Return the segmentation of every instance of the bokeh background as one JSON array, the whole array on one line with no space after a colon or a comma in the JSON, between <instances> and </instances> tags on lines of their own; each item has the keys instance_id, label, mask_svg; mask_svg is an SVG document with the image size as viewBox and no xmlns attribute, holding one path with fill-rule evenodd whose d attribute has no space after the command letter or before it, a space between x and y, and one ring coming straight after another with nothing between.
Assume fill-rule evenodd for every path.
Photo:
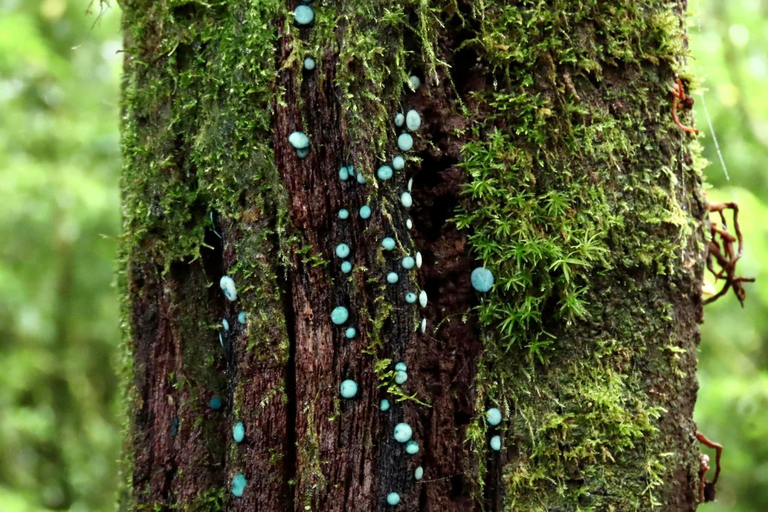
<instances>
[{"instance_id":1,"label":"bokeh background","mask_svg":"<svg viewBox=\"0 0 768 512\"><path fill-rule=\"evenodd\" d=\"M119 134L120 16L115 2L104 12L89 0L0 0L0 285L0 512L24 512L41 510L102 511L114 509L121 438L119 301L115 286L115 256L120 223L118 179L120 168ZM711 199L739 201L746 248L740 272L758 278L760 285L748 286L748 299L743 310L731 294L707 308L700 354L700 392L695 414L701 430L725 445L724 466L717 503L705 505L701 510L741 512L768 510L768 343L768 234L768 0L690 0L690 41L706 104L731 180L727 179L715 148L700 94L695 94L697 123L703 134L704 155L713 163L705 170Z\"/></svg>"}]
</instances>

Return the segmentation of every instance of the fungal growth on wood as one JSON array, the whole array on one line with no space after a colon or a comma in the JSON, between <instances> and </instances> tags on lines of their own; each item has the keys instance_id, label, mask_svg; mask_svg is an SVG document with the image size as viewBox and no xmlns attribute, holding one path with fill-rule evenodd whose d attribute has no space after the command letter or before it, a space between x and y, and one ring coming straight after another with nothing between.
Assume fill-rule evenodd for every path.
<instances>
[{"instance_id":1,"label":"fungal growth on wood","mask_svg":"<svg viewBox=\"0 0 768 512\"><path fill-rule=\"evenodd\" d=\"M234 281L231 277L227 276L223 276L220 280L220 287L226 298L230 301L236 301L238 296L236 286Z\"/></svg>"},{"instance_id":2,"label":"fungal growth on wood","mask_svg":"<svg viewBox=\"0 0 768 512\"><path fill-rule=\"evenodd\" d=\"M474 289L481 293L485 293L491 290L495 280L493 275L487 268L479 267L474 269L471 275L471 283Z\"/></svg>"},{"instance_id":3,"label":"fungal growth on wood","mask_svg":"<svg viewBox=\"0 0 768 512\"><path fill-rule=\"evenodd\" d=\"M343 381L340 386L340 393L343 398L348 399L355 397L358 391L358 386L356 382L348 379Z\"/></svg>"},{"instance_id":4,"label":"fungal growth on wood","mask_svg":"<svg viewBox=\"0 0 768 512\"><path fill-rule=\"evenodd\" d=\"M242 474L238 474L233 478L232 487L232 494L236 497L242 497L247 483L245 476Z\"/></svg>"},{"instance_id":5,"label":"fungal growth on wood","mask_svg":"<svg viewBox=\"0 0 768 512\"><path fill-rule=\"evenodd\" d=\"M295 8L294 14L294 18L297 24L302 25L309 25L314 19L314 12L309 6L305 5L300 5Z\"/></svg>"}]
</instances>

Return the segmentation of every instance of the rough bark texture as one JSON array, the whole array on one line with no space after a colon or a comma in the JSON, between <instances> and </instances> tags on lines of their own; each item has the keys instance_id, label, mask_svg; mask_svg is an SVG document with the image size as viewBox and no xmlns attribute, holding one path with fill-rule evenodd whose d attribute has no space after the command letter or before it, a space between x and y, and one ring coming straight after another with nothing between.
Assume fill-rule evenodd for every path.
<instances>
[{"instance_id":1,"label":"rough bark texture","mask_svg":"<svg viewBox=\"0 0 768 512\"><path fill-rule=\"evenodd\" d=\"M684 62L682 4L623 0L572 2L474 2L406 0L312 2L316 20L308 27L295 26L291 11L299 2L247 1L123 0L126 59L123 137L125 158L123 272L130 408L121 506L125 510L386 510L386 494L399 492L401 510L695 510L698 452L692 424L702 265L704 208L696 152L671 122L669 84ZM423 122L405 168L388 181L377 180L375 170L398 153L393 115L414 108ZM496 288L483 296L471 289L469 273L481 264L495 272ZM421 450L411 457L392 436L396 423L409 422ZM309 156L299 160L287 137L298 130L311 139ZM344 275L334 248L349 243L354 271ZM223 274L236 280L239 298L228 302L218 287ZM494 429L484 422L485 409L493 405L502 409L505 421ZM360 389L354 400L340 399L339 384L353 378ZM395 386L391 367L399 360L408 364L408 382ZM347 306L351 320L342 328L330 323L332 309ZM368 181L339 180L339 169L350 164ZM427 291L428 307L405 303L406 292ZM242 498L231 495L232 479L241 473L248 481ZM401 258L422 254L424 267L405 271ZM399 198L412 178L414 207L404 209ZM235 422L243 422L247 437L238 445L231 436ZM487 448L492 435L503 436L502 451ZM398 242L392 253L380 247L387 235ZM415 92L407 84L412 72L424 82ZM373 209L369 220L357 215L363 204ZM310 72L301 64L310 55L318 65ZM383 279L392 270L400 276L394 286ZM378 410L382 397L393 403L388 412ZM420 483L412 476L417 465L425 469ZM215 396L224 403L220 410L208 406ZM346 221L336 215L344 207L351 213Z\"/></svg>"}]
</instances>

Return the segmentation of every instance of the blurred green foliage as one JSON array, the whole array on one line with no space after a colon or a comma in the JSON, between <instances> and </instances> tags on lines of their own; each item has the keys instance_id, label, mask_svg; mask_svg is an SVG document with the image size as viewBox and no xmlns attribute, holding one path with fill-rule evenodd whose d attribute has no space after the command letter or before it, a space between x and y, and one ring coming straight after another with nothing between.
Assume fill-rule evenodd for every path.
<instances>
[{"instance_id":1,"label":"blurred green foliage","mask_svg":"<svg viewBox=\"0 0 768 512\"><path fill-rule=\"evenodd\" d=\"M4 240L0 252L0 510L7 512L42 510L102 511L113 508L121 436L118 380L114 371L120 337L117 293L112 285L119 218L118 86L121 61L118 9L114 6L102 12L88 0L0 0L0 234ZM727 182L714 146L700 95L695 93L697 122L710 166L706 172L712 200L738 200L746 245L741 274L758 277L758 284L747 286L748 299L743 310L732 294L706 308L700 356L700 393L695 415L702 432L725 445L724 466L717 502L701 510L739 512L768 510L768 344L768 287L762 285L768 274L768 174L763 166L768 157L768 40L768 0L699 0L690 0L693 61L731 178Z\"/></svg>"}]
</instances>

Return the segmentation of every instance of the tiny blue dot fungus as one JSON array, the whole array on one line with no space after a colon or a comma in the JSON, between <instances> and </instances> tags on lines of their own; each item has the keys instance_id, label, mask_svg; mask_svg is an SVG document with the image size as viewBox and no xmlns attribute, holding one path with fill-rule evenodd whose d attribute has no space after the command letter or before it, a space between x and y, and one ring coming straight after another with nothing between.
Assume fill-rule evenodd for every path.
<instances>
[{"instance_id":1,"label":"tiny blue dot fungus","mask_svg":"<svg viewBox=\"0 0 768 512\"><path fill-rule=\"evenodd\" d=\"M425 290L422 290L419 294L419 303L422 308L424 308L427 306L428 300L427 294Z\"/></svg>"},{"instance_id":2,"label":"tiny blue dot fungus","mask_svg":"<svg viewBox=\"0 0 768 512\"><path fill-rule=\"evenodd\" d=\"M417 131L421 124L421 118L417 111L413 110L409 110L406 115L406 127L411 131Z\"/></svg>"},{"instance_id":3,"label":"tiny blue dot fungus","mask_svg":"<svg viewBox=\"0 0 768 512\"><path fill-rule=\"evenodd\" d=\"M362 173L357 173L357 180L359 184L366 184L367 182L366 178L364 177Z\"/></svg>"},{"instance_id":4,"label":"tiny blue dot fungus","mask_svg":"<svg viewBox=\"0 0 768 512\"><path fill-rule=\"evenodd\" d=\"M225 331L229 331L230 327L229 323L227 319L222 319L222 327L223 327Z\"/></svg>"},{"instance_id":5,"label":"tiny blue dot fungus","mask_svg":"<svg viewBox=\"0 0 768 512\"><path fill-rule=\"evenodd\" d=\"M500 436L496 435L491 438L489 443L491 448L495 451L500 451L501 449L501 440Z\"/></svg>"},{"instance_id":6,"label":"tiny blue dot fungus","mask_svg":"<svg viewBox=\"0 0 768 512\"><path fill-rule=\"evenodd\" d=\"M220 287L225 296L229 301L233 301L237 300L237 292L234 280L228 276L223 276L220 280Z\"/></svg>"},{"instance_id":7,"label":"tiny blue dot fungus","mask_svg":"<svg viewBox=\"0 0 768 512\"><path fill-rule=\"evenodd\" d=\"M390 403L388 399L382 399L380 403L380 409L381 411L385 411L389 410L390 406Z\"/></svg>"},{"instance_id":8,"label":"tiny blue dot fungus","mask_svg":"<svg viewBox=\"0 0 768 512\"><path fill-rule=\"evenodd\" d=\"M409 208L413 205L413 201L412 197L410 193L406 191L401 194L401 203L405 208Z\"/></svg>"},{"instance_id":9,"label":"tiny blue dot fungus","mask_svg":"<svg viewBox=\"0 0 768 512\"><path fill-rule=\"evenodd\" d=\"M241 311L238 315L237 319L240 324L245 325L247 322L247 316L245 311Z\"/></svg>"},{"instance_id":10,"label":"tiny blue dot fungus","mask_svg":"<svg viewBox=\"0 0 768 512\"><path fill-rule=\"evenodd\" d=\"M388 494L386 498L387 502L390 506L395 506L399 504L400 502L400 498L399 494L395 492L392 492Z\"/></svg>"},{"instance_id":11,"label":"tiny blue dot fungus","mask_svg":"<svg viewBox=\"0 0 768 512\"><path fill-rule=\"evenodd\" d=\"M367 205L365 205L361 207L359 211L359 215L362 219L366 219L370 218L371 214L371 208Z\"/></svg>"},{"instance_id":12,"label":"tiny blue dot fungus","mask_svg":"<svg viewBox=\"0 0 768 512\"><path fill-rule=\"evenodd\" d=\"M392 251L395 247L396 243L394 239L390 237L385 237L382 241L381 245L384 249L388 251Z\"/></svg>"},{"instance_id":13,"label":"tiny blue dot fungus","mask_svg":"<svg viewBox=\"0 0 768 512\"><path fill-rule=\"evenodd\" d=\"M402 362L398 362L395 366L395 370L398 371L407 371L407 367L406 363Z\"/></svg>"},{"instance_id":14,"label":"tiny blue dot fungus","mask_svg":"<svg viewBox=\"0 0 768 512\"><path fill-rule=\"evenodd\" d=\"M308 25L313 21L314 17L314 12L309 6L305 5L300 5L296 7L294 13L294 17L297 24L302 25Z\"/></svg>"},{"instance_id":15,"label":"tiny blue dot fungus","mask_svg":"<svg viewBox=\"0 0 768 512\"><path fill-rule=\"evenodd\" d=\"M490 291L494 283L494 277L490 270L482 267L478 267L471 272L471 285L479 292L484 293Z\"/></svg>"},{"instance_id":16,"label":"tiny blue dot fungus","mask_svg":"<svg viewBox=\"0 0 768 512\"><path fill-rule=\"evenodd\" d=\"M355 337L356 335L356 329L353 327L349 327L345 332L345 334L346 338L351 339Z\"/></svg>"},{"instance_id":17,"label":"tiny blue dot fungus","mask_svg":"<svg viewBox=\"0 0 768 512\"><path fill-rule=\"evenodd\" d=\"M412 440L407 443L405 449L408 454L413 455L417 454L419 451L419 447L418 443Z\"/></svg>"},{"instance_id":18,"label":"tiny blue dot fungus","mask_svg":"<svg viewBox=\"0 0 768 512\"><path fill-rule=\"evenodd\" d=\"M352 264L347 261L343 261L341 265L341 271L346 274L350 273L352 270Z\"/></svg>"},{"instance_id":19,"label":"tiny blue dot fungus","mask_svg":"<svg viewBox=\"0 0 768 512\"><path fill-rule=\"evenodd\" d=\"M397 113L394 120L394 123L396 127L401 127L404 125L405 121L405 116L401 113Z\"/></svg>"},{"instance_id":20,"label":"tiny blue dot fungus","mask_svg":"<svg viewBox=\"0 0 768 512\"><path fill-rule=\"evenodd\" d=\"M339 171L339 176L340 180L344 181L348 180L350 176L349 171L347 167L341 167Z\"/></svg>"},{"instance_id":21,"label":"tiny blue dot fungus","mask_svg":"<svg viewBox=\"0 0 768 512\"><path fill-rule=\"evenodd\" d=\"M337 246L335 251L337 256L338 257L343 259L348 257L350 253L350 248L347 244L343 243L342 243Z\"/></svg>"},{"instance_id":22,"label":"tiny blue dot fungus","mask_svg":"<svg viewBox=\"0 0 768 512\"><path fill-rule=\"evenodd\" d=\"M413 223L411 219L409 217L406 221L406 225L407 229L412 229L413 227Z\"/></svg>"},{"instance_id":23,"label":"tiny blue dot fungus","mask_svg":"<svg viewBox=\"0 0 768 512\"><path fill-rule=\"evenodd\" d=\"M401 151L409 151L412 149L414 141L412 135L405 133L399 135L397 142L398 146Z\"/></svg>"},{"instance_id":24,"label":"tiny blue dot fungus","mask_svg":"<svg viewBox=\"0 0 768 512\"><path fill-rule=\"evenodd\" d=\"M405 296L405 299L407 303L412 304L416 302L417 298L416 294L412 292L408 292Z\"/></svg>"},{"instance_id":25,"label":"tiny blue dot fungus","mask_svg":"<svg viewBox=\"0 0 768 512\"><path fill-rule=\"evenodd\" d=\"M403 371L397 371L395 377L395 381L397 385L401 385L405 383L407 381L408 377L407 372Z\"/></svg>"},{"instance_id":26,"label":"tiny blue dot fungus","mask_svg":"<svg viewBox=\"0 0 768 512\"><path fill-rule=\"evenodd\" d=\"M394 433L394 437L397 442L402 443L406 443L411 440L413 433L412 428L406 423L400 423L395 426Z\"/></svg>"},{"instance_id":27,"label":"tiny blue dot fungus","mask_svg":"<svg viewBox=\"0 0 768 512\"><path fill-rule=\"evenodd\" d=\"M237 474L233 479L232 490L232 494L236 497L242 497L245 488L247 484L247 482L243 474Z\"/></svg>"},{"instance_id":28,"label":"tiny blue dot fungus","mask_svg":"<svg viewBox=\"0 0 768 512\"><path fill-rule=\"evenodd\" d=\"M384 180L388 180L392 178L393 174L393 169L388 165L382 165L377 171L377 175L379 179Z\"/></svg>"},{"instance_id":29,"label":"tiny blue dot fungus","mask_svg":"<svg viewBox=\"0 0 768 512\"><path fill-rule=\"evenodd\" d=\"M419 252L417 252L416 257L416 264L417 268L421 268L423 263L423 259L421 253Z\"/></svg>"},{"instance_id":30,"label":"tiny blue dot fungus","mask_svg":"<svg viewBox=\"0 0 768 512\"><path fill-rule=\"evenodd\" d=\"M220 398L215 396L209 400L209 407L213 410L218 410L222 407L222 403Z\"/></svg>"},{"instance_id":31,"label":"tiny blue dot fungus","mask_svg":"<svg viewBox=\"0 0 768 512\"><path fill-rule=\"evenodd\" d=\"M396 170L402 170L405 166L405 161L403 157L401 156L395 156L392 162L392 167Z\"/></svg>"},{"instance_id":32,"label":"tiny blue dot fungus","mask_svg":"<svg viewBox=\"0 0 768 512\"><path fill-rule=\"evenodd\" d=\"M289 139L289 143L296 149L305 149L309 147L309 138L302 132L296 132L290 133Z\"/></svg>"},{"instance_id":33,"label":"tiny blue dot fungus","mask_svg":"<svg viewBox=\"0 0 768 512\"><path fill-rule=\"evenodd\" d=\"M358 389L357 382L348 379L343 381L340 386L340 393L342 397L346 399L350 399L356 396Z\"/></svg>"},{"instance_id":34,"label":"tiny blue dot fungus","mask_svg":"<svg viewBox=\"0 0 768 512\"><path fill-rule=\"evenodd\" d=\"M301 149L296 149L296 154L299 159L304 159L309 153L309 148L305 148Z\"/></svg>"},{"instance_id":35,"label":"tiny blue dot fungus","mask_svg":"<svg viewBox=\"0 0 768 512\"><path fill-rule=\"evenodd\" d=\"M347 308L342 306L340 306L335 308L332 312L331 316L332 322L336 325L341 325L345 323L349 318L349 314Z\"/></svg>"},{"instance_id":36,"label":"tiny blue dot fungus","mask_svg":"<svg viewBox=\"0 0 768 512\"><path fill-rule=\"evenodd\" d=\"M233 438L235 442L240 443L244 440L245 434L245 430L244 426L242 422L239 422L234 425L233 430Z\"/></svg>"},{"instance_id":37,"label":"tiny blue dot fungus","mask_svg":"<svg viewBox=\"0 0 768 512\"><path fill-rule=\"evenodd\" d=\"M399 281L399 277L397 273L395 272L391 272L387 274L386 279L389 284L395 284Z\"/></svg>"},{"instance_id":38,"label":"tiny blue dot fungus","mask_svg":"<svg viewBox=\"0 0 768 512\"><path fill-rule=\"evenodd\" d=\"M414 476L415 480L420 481L423 477L424 469L420 466L416 468L416 470L414 472Z\"/></svg>"},{"instance_id":39,"label":"tiny blue dot fungus","mask_svg":"<svg viewBox=\"0 0 768 512\"><path fill-rule=\"evenodd\" d=\"M338 213L339 220L340 219L344 220L347 219L349 216L349 211L346 209L340 209Z\"/></svg>"},{"instance_id":40,"label":"tiny blue dot fungus","mask_svg":"<svg viewBox=\"0 0 768 512\"><path fill-rule=\"evenodd\" d=\"M310 57L306 57L304 60L304 68L307 70L314 70L316 64L314 59Z\"/></svg>"},{"instance_id":41,"label":"tiny blue dot fungus","mask_svg":"<svg viewBox=\"0 0 768 512\"><path fill-rule=\"evenodd\" d=\"M423 318L421 324L421 332L425 334L427 326L427 322L426 318Z\"/></svg>"},{"instance_id":42,"label":"tiny blue dot fungus","mask_svg":"<svg viewBox=\"0 0 768 512\"><path fill-rule=\"evenodd\" d=\"M486 418L489 425L494 426L499 425L502 419L502 415L501 411L497 408L489 408L486 413Z\"/></svg>"},{"instance_id":43,"label":"tiny blue dot fungus","mask_svg":"<svg viewBox=\"0 0 768 512\"><path fill-rule=\"evenodd\" d=\"M413 257L409 256L406 257L402 259L402 267L406 269L407 270L409 270L413 268L415 264L415 261Z\"/></svg>"},{"instance_id":44,"label":"tiny blue dot fungus","mask_svg":"<svg viewBox=\"0 0 768 512\"><path fill-rule=\"evenodd\" d=\"M409 82L411 86L411 87L414 91L418 89L421 85L421 81L419 77L415 75L411 75L409 78Z\"/></svg>"}]
</instances>

